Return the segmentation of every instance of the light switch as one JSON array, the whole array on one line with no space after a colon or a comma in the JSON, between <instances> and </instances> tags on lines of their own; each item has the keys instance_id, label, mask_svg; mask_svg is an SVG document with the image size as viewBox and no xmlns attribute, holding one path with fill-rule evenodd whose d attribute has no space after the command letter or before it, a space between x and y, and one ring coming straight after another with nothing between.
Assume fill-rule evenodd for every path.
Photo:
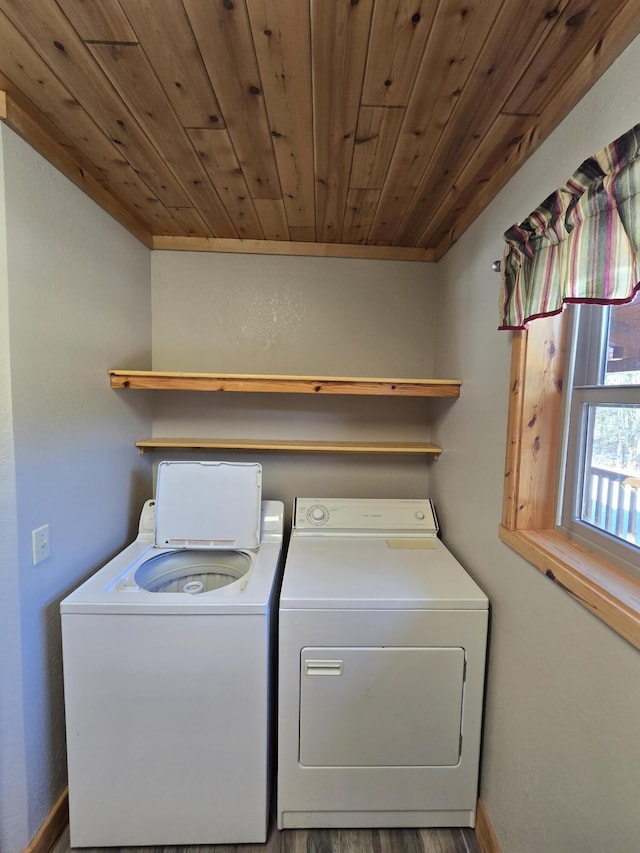
<instances>
[{"instance_id":1,"label":"light switch","mask_svg":"<svg viewBox=\"0 0 640 853\"><path fill-rule=\"evenodd\" d=\"M50 556L49 529L49 525L47 524L32 531L32 560L34 566Z\"/></svg>"}]
</instances>

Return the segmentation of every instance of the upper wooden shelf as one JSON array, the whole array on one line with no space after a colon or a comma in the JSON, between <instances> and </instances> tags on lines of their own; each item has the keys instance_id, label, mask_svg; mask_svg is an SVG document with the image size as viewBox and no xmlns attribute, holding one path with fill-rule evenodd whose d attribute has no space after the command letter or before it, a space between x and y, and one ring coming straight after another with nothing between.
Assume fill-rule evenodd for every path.
<instances>
[{"instance_id":1,"label":"upper wooden shelf","mask_svg":"<svg viewBox=\"0 0 640 853\"><path fill-rule=\"evenodd\" d=\"M112 388L178 390L325 394L436 397L458 398L460 393L461 380L336 377L278 375L190 373L109 369L110 380Z\"/></svg>"},{"instance_id":2,"label":"upper wooden shelf","mask_svg":"<svg viewBox=\"0 0 640 853\"><path fill-rule=\"evenodd\" d=\"M430 443L406 441L397 442L372 440L368 441L329 441L325 440L261 439L227 438L200 438L156 437L135 441L140 453L156 449L180 449L270 451L344 453L368 453L394 455L403 455L410 454L439 456L443 448Z\"/></svg>"}]
</instances>

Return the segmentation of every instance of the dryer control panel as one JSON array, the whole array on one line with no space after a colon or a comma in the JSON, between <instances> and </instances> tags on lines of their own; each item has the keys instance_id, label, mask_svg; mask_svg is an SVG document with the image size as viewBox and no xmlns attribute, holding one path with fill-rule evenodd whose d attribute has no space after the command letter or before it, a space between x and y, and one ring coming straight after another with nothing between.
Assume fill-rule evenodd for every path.
<instances>
[{"instance_id":1,"label":"dryer control panel","mask_svg":"<svg viewBox=\"0 0 640 853\"><path fill-rule=\"evenodd\" d=\"M311 533L324 532L339 535L357 535L362 532L370 536L378 533L385 536L395 535L404 536L435 536L438 530L438 525L432 501L428 499L356 499L334 498L296 498L293 525L293 533Z\"/></svg>"}]
</instances>

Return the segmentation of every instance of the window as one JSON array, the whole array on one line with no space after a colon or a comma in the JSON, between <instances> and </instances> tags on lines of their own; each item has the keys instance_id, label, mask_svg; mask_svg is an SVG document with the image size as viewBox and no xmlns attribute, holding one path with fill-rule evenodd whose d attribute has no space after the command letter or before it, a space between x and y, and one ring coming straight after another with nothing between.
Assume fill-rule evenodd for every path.
<instances>
[{"instance_id":1,"label":"window","mask_svg":"<svg viewBox=\"0 0 640 853\"><path fill-rule=\"evenodd\" d=\"M640 557L638 504L640 481L640 453L639 308L630 301L638 290L638 256L640 249L640 124L582 163L562 187L547 197L524 221L507 230L503 274L503 316L500 328L514 331L512 350L511 390L501 539L620 634L640 649ZM611 306L604 311L584 307L568 332L561 309L568 303L592 304L597 301ZM562 370L566 353L567 373Z\"/></svg>"},{"instance_id":2,"label":"window","mask_svg":"<svg viewBox=\"0 0 640 853\"><path fill-rule=\"evenodd\" d=\"M565 377L566 401L564 416L564 434L559 521L560 527L574 540L640 574L640 293L631 304L613 306L584 305L571 307Z\"/></svg>"},{"instance_id":3,"label":"window","mask_svg":"<svg viewBox=\"0 0 640 853\"><path fill-rule=\"evenodd\" d=\"M564 459L561 455L563 363L567 335L565 331L566 313L538 319L527 330L513 332L508 426L502 522L498 530L501 540L592 613L640 650L640 577L568 535L556 525L557 484Z\"/></svg>"}]
</instances>

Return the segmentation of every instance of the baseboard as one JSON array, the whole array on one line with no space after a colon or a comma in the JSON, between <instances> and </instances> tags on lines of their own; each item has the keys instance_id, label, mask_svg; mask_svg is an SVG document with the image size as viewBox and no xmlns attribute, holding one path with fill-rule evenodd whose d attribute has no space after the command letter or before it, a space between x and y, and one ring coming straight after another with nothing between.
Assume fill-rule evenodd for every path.
<instances>
[{"instance_id":1,"label":"baseboard","mask_svg":"<svg viewBox=\"0 0 640 853\"><path fill-rule=\"evenodd\" d=\"M49 853L68 822L68 788L65 789L57 801L54 805L40 828L29 845L24 849L23 853Z\"/></svg>"},{"instance_id":2,"label":"baseboard","mask_svg":"<svg viewBox=\"0 0 640 853\"><path fill-rule=\"evenodd\" d=\"M497 837L488 817L487 813L481 800L478 800L477 804L475 834L481 849L482 853L502 853Z\"/></svg>"},{"instance_id":3,"label":"baseboard","mask_svg":"<svg viewBox=\"0 0 640 853\"><path fill-rule=\"evenodd\" d=\"M23 853L49 853L68 822L68 788L65 788L30 844L24 849ZM482 853L502 853L497 837L481 800L477 801L475 834L481 849Z\"/></svg>"}]
</instances>

